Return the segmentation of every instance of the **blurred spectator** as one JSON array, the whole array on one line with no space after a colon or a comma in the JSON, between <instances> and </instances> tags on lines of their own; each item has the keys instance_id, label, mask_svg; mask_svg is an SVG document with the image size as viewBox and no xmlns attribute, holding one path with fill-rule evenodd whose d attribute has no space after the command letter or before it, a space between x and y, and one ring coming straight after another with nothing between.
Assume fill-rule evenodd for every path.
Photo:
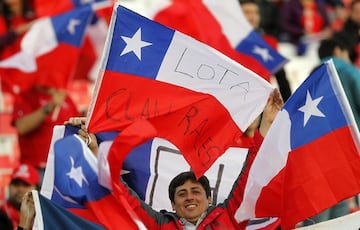
<instances>
[{"instance_id":1,"label":"blurred spectator","mask_svg":"<svg viewBox=\"0 0 360 230\"><path fill-rule=\"evenodd\" d=\"M20 149L20 162L31 164L38 169L42 180L46 163L54 126L63 124L69 117L80 116L80 114L75 105L65 90L59 90L37 85L30 89L16 96L14 104L12 122L18 133L18 137Z\"/></svg>"},{"instance_id":2,"label":"blurred spectator","mask_svg":"<svg viewBox=\"0 0 360 230\"><path fill-rule=\"evenodd\" d=\"M28 0L1 0L0 3L0 60L10 56L20 50L20 41L22 36L31 26L32 21L36 18L33 10Z\"/></svg>"},{"instance_id":3,"label":"blurred spectator","mask_svg":"<svg viewBox=\"0 0 360 230\"><path fill-rule=\"evenodd\" d=\"M261 21L260 27L264 30L264 33L271 35L275 37L281 42L282 40L282 36L281 15L281 8L283 4L283 0L257 0L258 5L259 5Z\"/></svg>"},{"instance_id":4,"label":"blurred spectator","mask_svg":"<svg viewBox=\"0 0 360 230\"><path fill-rule=\"evenodd\" d=\"M341 35L342 39L346 39L347 44L350 49L350 57L353 63L358 67L360 67L360 54L359 56L360 50L360 44L359 46L360 38L360 32L359 34L360 26L360 0L353 0L350 5L350 10L348 19L347 19L339 33Z\"/></svg>"},{"instance_id":5,"label":"blurred spectator","mask_svg":"<svg viewBox=\"0 0 360 230\"><path fill-rule=\"evenodd\" d=\"M282 9L282 24L284 32L289 36L289 41L297 46L297 51L298 55L302 55L306 52L308 40L314 39L318 40L330 37L332 33L329 23L329 20L326 9L326 6L324 2L319 0L290 0L285 2Z\"/></svg>"},{"instance_id":6,"label":"blurred spectator","mask_svg":"<svg viewBox=\"0 0 360 230\"><path fill-rule=\"evenodd\" d=\"M20 219L19 213L22 200L23 196L28 192L32 190L39 190L40 177L37 171L33 166L26 164L21 164L13 173L9 188L9 194L7 202L1 208L11 220L13 228L16 229L19 223L19 217Z\"/></svg>"},{"instance_id":7,"label":"blurred spectator","mask_svg":"<svg viewBox=\"0 0 360 230\"><path fill-rule=\"evenodd\" d=\"M268 43L273 49L278 50L278 43L276 37L273 36L269 34L266 34L262 28L260 27L262 19L261 16L259 6L256 0L240 0L240 4L244 15L255 30L263 37L264 41ZM286 73L282 67L280 70L279 70L275 73L275 77L279 87L280 92L284 101L285 101L290 97L291 93L290 85L288 80L286 76Z\"/></svg>"},{"instance_id":8,"label":"blurred spectator","mask_svg":"<svg viewBox=\"0 0 360 230\"><path fill-rule=\"evenodd\" d=\"M333 31L337 31L341 29L347 17L347 10L345 4L342 0L322 0L326 6L327 12L329 17L330 25L330 26Z\"/></svg>"}]
</instances>

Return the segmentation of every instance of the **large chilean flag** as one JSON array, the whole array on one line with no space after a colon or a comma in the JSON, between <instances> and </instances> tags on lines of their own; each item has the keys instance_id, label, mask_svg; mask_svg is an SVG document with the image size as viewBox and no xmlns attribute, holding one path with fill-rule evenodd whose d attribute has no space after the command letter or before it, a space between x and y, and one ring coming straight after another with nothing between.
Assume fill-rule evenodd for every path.
<instances>
[{"instance_id":1,"label":"large chilean flag","mask_svg":"<svg viewBox=\"0 0 360 230\"><path fill-rule=\"evenodd\" d=\"M203 174L211 165L228 147L245 145L242 135L244 131L262 111L273 88L270 84L249 70L212 48L181 33L139 15L121 6L117 6L114 10L104 57L102 69L98 78L93 98L88 115L87 124L89 132L114 131L120 131L140 120L147 120L156 131L155 135L168 140L178 147L197 175Z\"/></svg>"},{"instance_id":2,"label":"large chilean flag","mask_svg":"<svg viewBox=\"0 0 360 230\"><path fill-rule=\"evenodd\" d=\"M236 218L240 221L250 218L265 216L276 216L282 219L282 228L287 229L294 228L296 224L345 199L360 193L360 139L353 116L344 93L335 68L332 62L327 62L314 71L288 100L274 121L250 169L242 204L237 211Z\"/></svg>"}]
</instances>

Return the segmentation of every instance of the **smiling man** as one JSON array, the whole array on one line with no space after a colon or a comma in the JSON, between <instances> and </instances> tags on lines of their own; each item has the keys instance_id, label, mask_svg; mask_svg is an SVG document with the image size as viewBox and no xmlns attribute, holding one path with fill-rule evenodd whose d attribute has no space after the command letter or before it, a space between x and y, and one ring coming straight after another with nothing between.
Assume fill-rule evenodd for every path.
<instances>
[{"instance_id":1,"label":"smiling man","mask_svg":"<svg viewBox=\"0 0 360 230\"><path fill-rule=\"evenodd\" d=\"M130 205L147 228L152 230L159 229L198 230L224 230L243 229L242 223L238 223L233 216L241 200L242 189L239 185L243 183L241 179L237 180L229 197L222 203L215 206L210 205L212 201L210 184L206 176L202 176L197 180L193 171L187 171L179 174L171 181L168 188L170 201L174 212L163 210L159 212L156 211L139 199L133 191L129 189L130 194L124 194Z\"/></svg>"},{"instance_id":2,"label":"smiling man","mask_svg":"<svg viewBox=\"0 0 360 230\"><path fill-rule=\"evenodd\" d=\"M183 172L176 176L171 182L169 186L169 198L171 202L173 210L175 210L177 214L180 218L180 222L185 226L187 226L191 229L192 226L197 226L201 221L205 215L208 208L212 201L211 194L211 190L210 186L209 181L205 176L201 177L197 181L193 172L189 171L190 172Z\"/></svg>"}]
</instances>

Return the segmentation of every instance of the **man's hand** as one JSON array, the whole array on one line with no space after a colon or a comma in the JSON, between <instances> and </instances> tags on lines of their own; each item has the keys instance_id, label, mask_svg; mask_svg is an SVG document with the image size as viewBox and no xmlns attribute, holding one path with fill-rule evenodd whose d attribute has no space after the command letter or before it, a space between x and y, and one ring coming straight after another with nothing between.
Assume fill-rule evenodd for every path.
<instances>
[{"instance_id":1,"label":"man's hand","mask_svg":"<svg viewBox=\"0 0 360 230\"><path fill-rule=\"evenodd\" d=\"M68 120L69 121L64 122L65 125L70 125L80 127L80 129L78 132L79 135L84 141L88 146L89 148L94 154L96 157L98 154L98 146L96 136L93 134L88 132L85 126L86 121L86 117L73 117Z\"/></svg>"},{"instance_id":2,"label":"man's hand","mask_svg":"<svg viewBox=\"0 0 360 230\"><path fill-rule=\"evenodd\" d=\"M270 95L267 103L264 109L261 121L259 130L262 136L265 137L269 129L277 114L283 106L284 104L283 100L280 93L278 89L275 89L271 95Z\"/></svg>"}]
</instances>

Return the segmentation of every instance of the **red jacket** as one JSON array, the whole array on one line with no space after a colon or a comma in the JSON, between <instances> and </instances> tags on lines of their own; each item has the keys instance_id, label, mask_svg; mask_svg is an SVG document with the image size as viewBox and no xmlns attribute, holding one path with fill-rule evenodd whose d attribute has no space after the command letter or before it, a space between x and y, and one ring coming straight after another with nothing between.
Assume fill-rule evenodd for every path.
<instances>
[{"instance_id":1,"label":"red jacket","mask_svg":"<svg viewBox=\"0 0 360 230\"><path fill-rule=\"evenodd\" d=\"M248 172L251 164L262 142L263 139L258 132L254 138L252 145L249 150L249 153L243 169L233 186L229 196L224 202L215 206L210 206L205 217L197 227L196 230L222 230L245 229L246 223L237 223L234 217L236 211L240 205L243 197L244 188L246 181ZM172 230L176 229L180 230L184 229L179 217L174 212L162 211L159 212L154 210L144 202L132 191L128 189L124 189L124 196L140 219L148 229L154 230L158 229L165 230L167 229ZM121 186L125 185L122 182Z\"/></svg>"}]
</instances>

